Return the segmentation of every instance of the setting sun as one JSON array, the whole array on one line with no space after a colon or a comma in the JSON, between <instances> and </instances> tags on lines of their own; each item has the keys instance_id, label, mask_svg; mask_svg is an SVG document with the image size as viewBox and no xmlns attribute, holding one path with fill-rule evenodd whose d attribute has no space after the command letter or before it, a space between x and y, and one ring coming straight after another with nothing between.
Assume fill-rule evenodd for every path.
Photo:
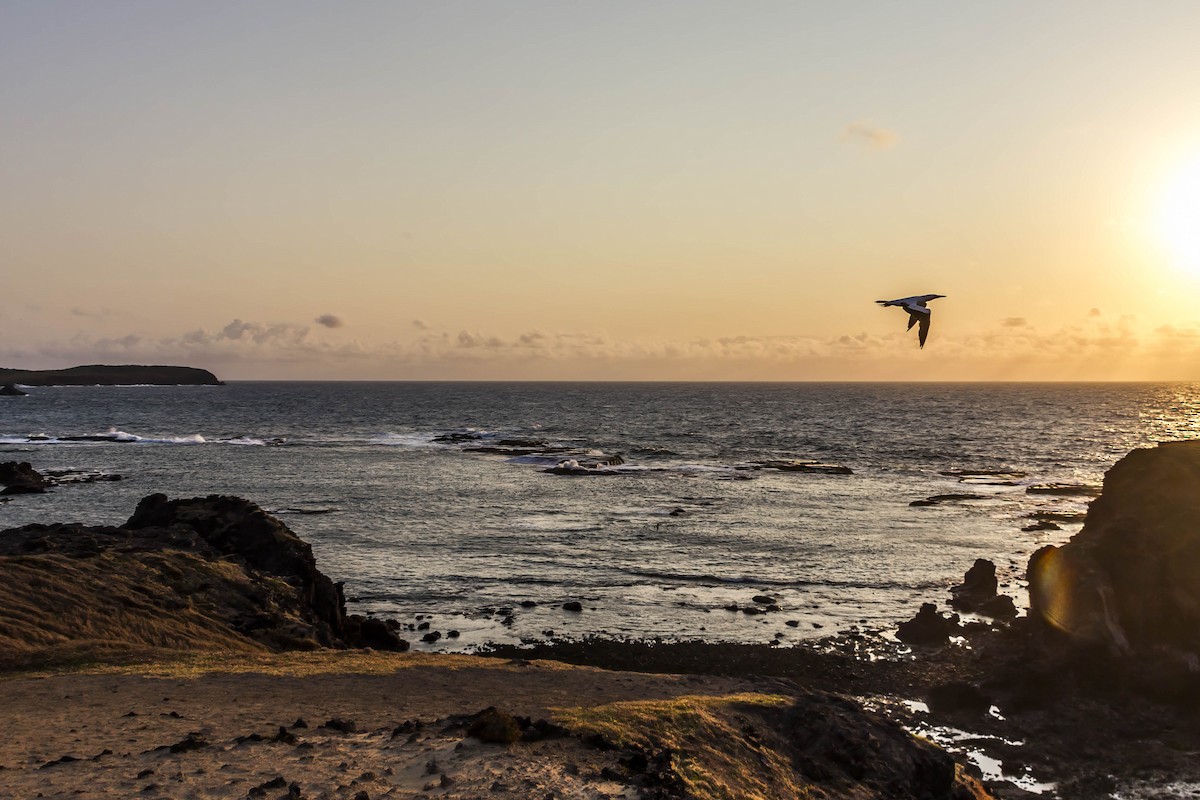
<instances>
[{"instance_id":1,"label":"setting sun","mask_svg":"<svg viewBox=\"0 0 1200 800\"><path fill-rule=\"evenodd\" d=\"M1189 162L1172 177L1165 186L1156 215L1157 233L1175 265L1191 273L1200 274L1200 156Z\"/></svg>"}]
</instances>

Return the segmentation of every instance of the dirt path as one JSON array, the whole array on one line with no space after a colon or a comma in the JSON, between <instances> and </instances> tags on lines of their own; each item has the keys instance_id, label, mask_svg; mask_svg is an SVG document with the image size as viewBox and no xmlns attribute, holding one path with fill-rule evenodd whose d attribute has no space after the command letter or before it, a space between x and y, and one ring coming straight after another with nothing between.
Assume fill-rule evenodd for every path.
<instances>
[{"instance_id":1,"label":"dirt path","mask_svg":"<svg viewBox=\"0 0 1200 800\"><path fill-rule=\"evenodd\" d=\"M320 653L173 665L134 675L132 669L95 674L66 674L0 679L0 724L8 734L0 739L0 797L160 798L302 797L354 798L402 797L595 798L624 796L625 787L602 771L615 763L615 755L586 747L572 737L506 746L479 743L446 718L472 714L490 705L533 719L552 716L554 708L592 706L621 700L669 698L687 694L720 695L745 691L777 691L779 686L729 678L621 673L543 662L512 662L464 657ZM334 718L353 723L351 732L322 726Z\"/></svg>"}]
</instances>

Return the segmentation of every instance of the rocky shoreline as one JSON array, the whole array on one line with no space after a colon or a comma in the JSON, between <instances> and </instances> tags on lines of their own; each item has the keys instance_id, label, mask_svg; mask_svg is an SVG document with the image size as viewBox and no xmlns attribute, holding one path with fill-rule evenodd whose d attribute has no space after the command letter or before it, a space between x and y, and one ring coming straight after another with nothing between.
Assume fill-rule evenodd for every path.
<instances>
[{"instance_id":1,"label":"rocky shoreline","mask_svg":"<svg viewBox=\"0 0 1200 800\"><path fill-rule=\"evenodd\" d=\"M177 501L151 494L123 526L36 525L0 532L0 670L0 707L32 673L67 669L65 683L116 668L143 675L200 658L220 670L250 658L257 670L295 676L333 653L345 653L338 675L355 685L363 662L393 677L389 694L452 685L460 697L498 707L502 741L487 742L459 704L437 713L437 740L454 754L466 740L488 743L493 767L532 731L551 731L568 758L525 752L526 779L563 797L792 797L802 790L816 797L1126 797L1167 796L1183 782L1200 785L1200 742L1197 613L1200 597L1193 551L1200 543L1200 451L1200 441L1135 451L1111 469L1081 531L1067 546L1040 550L1029 563L1031 613L1020 618L1011 599L997 593L994 566L978 560L947 598L956 615L928 605L896 633L902 645L851 633L799 647L598 639L495 648L478 657L406 653L399 622L347 614L342 588L318 570L310 548L278 520L247 500L217 496ZM458 672L477 670L560 670L563 684L588 680L572 670L600 669L642 687L622 700L641 704L594 713L602 698L575 688L556 705L520 698L509 688L482 695ZM495 796L528 796L529 786L486 787L435 771L413 786L374 775L364 796L470 796L487 788ZM0 755L0 786L47 769L75 772L86 785L90 768L71 752L54 761L35 740L23 754ZM358 797L337 774L323 780L308 771L307 788L267 776L238 790L251 796ZM189 741L224 758L242 742L217 746L212 720ZM662 688L682 678L724 693L690 700ZM36 487L38 474L27 464L4 465L9 485ZM372 765L385 764L392 743L363 734ZM338 701L315 685L296 689L334 710ZM298 746L279 718L273 746ZM914 738L905 729L946 745L953 757ZM577 781L580 759L594 766L592 781ZM433 739L405 738L415 754ZM520 716L533 702L544 721ZM762 783L753 795L727 788ZM540 692L558 693L550 674ZM414 663L430 673L412 682Z\"/></svg>"}]
</instances>

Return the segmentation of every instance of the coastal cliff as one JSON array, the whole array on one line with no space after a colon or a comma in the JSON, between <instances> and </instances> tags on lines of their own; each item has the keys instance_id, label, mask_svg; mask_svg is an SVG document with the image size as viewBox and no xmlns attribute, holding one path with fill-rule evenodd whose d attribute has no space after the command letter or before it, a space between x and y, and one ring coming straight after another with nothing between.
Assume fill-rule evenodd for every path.
<instances>
[{"instance_id":1,"label":"coastal cliff","mask_svg":"<svg viewBox=\"0 0 1200 800\"><path fill-rule=\"evenodd\" d=\"M58 370L21 370L9 368L0 368L0 383L33 386L149 385L220 385L224 384L212 373L203 369L181 366L151 365L87 365Z\"/></svg>"}]
</instances>

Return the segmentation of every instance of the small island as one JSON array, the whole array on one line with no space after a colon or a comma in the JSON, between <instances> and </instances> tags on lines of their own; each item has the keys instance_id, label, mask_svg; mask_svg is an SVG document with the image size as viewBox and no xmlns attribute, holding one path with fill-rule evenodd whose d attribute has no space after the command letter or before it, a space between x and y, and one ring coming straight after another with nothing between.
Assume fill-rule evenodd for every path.
<instances>
[{"instance_id":1,"label":"small island","mask_svg":"<svg viewBox=\"0 0 1200 800\"><path fill-rule=\"evenodd\" d=\"M76 386L163 385L225 385L217 377L207 370L182 366L150 365L86 365L57 370L21 370L9 368L0 368L0 383L29 386Z\"/></svg>"}]
</instances>

